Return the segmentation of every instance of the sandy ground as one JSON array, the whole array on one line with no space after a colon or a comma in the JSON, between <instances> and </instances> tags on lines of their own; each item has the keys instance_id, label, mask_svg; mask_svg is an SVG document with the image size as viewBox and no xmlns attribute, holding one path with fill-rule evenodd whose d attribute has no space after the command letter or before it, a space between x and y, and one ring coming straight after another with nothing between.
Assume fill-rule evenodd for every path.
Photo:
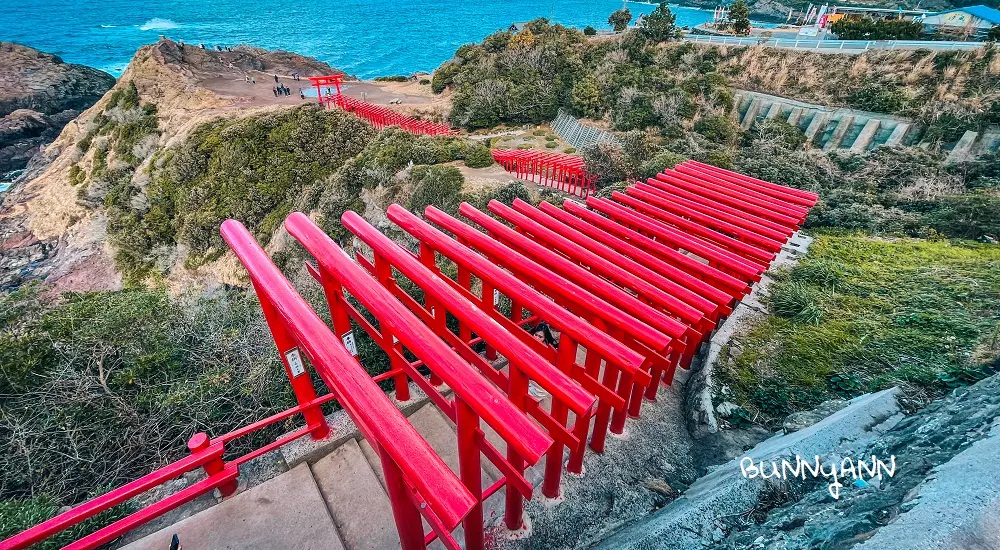
<instances>
[{"instance_id":1,"label":"sandy ground","mask_svg":"<svg viewBox=\"0 0 1000 550\"><path fill-rule=\"evenodd\" d=\"M297 81L290 76L278 75L278 83L275 83L274 75L254 70L251 74L255 80L254 84L246 83L243 77L236 74L203 79L198 83L216 93L233 101L235 108L258 107L276 105L292 105L316 101L311 83L305 77ZM342 94L367 101L371 103L388 106L405 113L412 111L435 111L443 113L451 106L446 96L432 94L429 85L422 85L417 82L395 82L349 81L342 84ZM275 96L273 89L278 84L283 85L291 90L291 96ZM306 99L301 99L300 90L306 95Z\"/></svg>"}]
</instances>

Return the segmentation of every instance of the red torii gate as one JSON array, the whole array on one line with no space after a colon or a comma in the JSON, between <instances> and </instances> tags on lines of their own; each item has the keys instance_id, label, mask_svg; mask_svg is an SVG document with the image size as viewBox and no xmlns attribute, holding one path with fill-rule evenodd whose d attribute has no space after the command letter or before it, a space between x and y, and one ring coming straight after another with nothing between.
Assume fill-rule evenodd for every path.
<instances>
[{"instance_id":1,"label":"red torii gate","mask_svg":"<svg viewBox=\"0 0 1000 550\"><path fill-rule=\"evenodd\" d=\"M425 121L404 115L385 107L343 95L340 90L344 75L340 74L315 77L308 77L316 89L318 101L323 106L327 108L335 107L351 113L372 123L375 128L380 129L391 126L398 126L408 132L419 135L449 135L455 133L449 125ZM335 87L336 93L329 89L331 85Z\"/></svg>"},{"instance_id":2,"label":"red torii gate","mask_svg":"<svg viewBox=\"0 0 1000 550\"><path fill-rule=\"evenodd\" d=\"M585 170L582 157L561 153L513 149L495 149L491 151L494 158L505 170L514 174L518 178L531 181L585 198L596 190L596 177Z\"/></svg>"},{"instance_id":3,"label":"red torii gate","mask_svg":"<svg viewBox=\"0 0 1000 550\"><path fill-rule=\"evenodd\" d=\"M335 101L335 99L341 96L341 85L343 81L344 73L340 73L331 75L314 77L307 77L316 89L318 101L324 107L328 106L328 103ZM331 85L335 87L336 93L334 94L329 88ZM326 91L324 94L324 87Z\"/></svg>"},{"instance_id":4,"label":"red torii gate","mask_svg":"<svg viewBox=\"0 0 1000 550\"><path fill-rule=\"evenodd\" d=\"M526 468L545 459L542 494L558 498L562 468L580 474L586 446L601 453L608 433L622 433L628 417L638 417L644 399L653 400L662 384L671 384L676 366L685 367L698 348L757 280L818 199L816 195L691 161L605 199L587 198L586 207L568 199L563 205L490 202L487 214L463 202L459 210L468 223L429 206L422 218L393 204L387 217L420 244L413 252L399 246L352 211L344 214L341 222L372 254L356 251L353 259L303 214L293 213L284 226L317 261L307 268L322 285L331 313L333 331L318 318L242 225L232 220L223 223L222 234L249 273L299 405L257 423L213 439L198 433L191 441L192 455L0 543L0 548L23 549L183 473L203 467L207 479L69 545L73 548L94 548L214 488L232 494L240 465L298 437L324 438L330 429L318 407L336 397L375 449L382 464L395 521L403 550L422 550L436 538L451 550L462 548L451 533L462 524L465 550L484 548L483 502L498 491L505 490L505 524L510 530L523 527L523 502L535 489L523 476ZM374 383L392 379L399 399L406 399L411 381L456 425L460 468L455 476ZM225 462L222 452L228 441L301 413L307 426L256 451ZM370 378L357 362L353 328L362 328L390 357L390 371ZM538 342L528 333L541 320L561 332L557 348ZM303 354L331 391L317 398L299 354ZM499 480L483 488L480 459L485 457L503 474ZM549 410L527 391L532 380L552 395ZM398 282L404 276L423 292L420 302ZM509 360L507 372L495 370L490 362L501 354ZM505 442L506 456L489 442L486 429ZM442 266L450 261L458 269L450 276ZM425 535L422 519L432 528Z\"/></svg>"}]
</instances>

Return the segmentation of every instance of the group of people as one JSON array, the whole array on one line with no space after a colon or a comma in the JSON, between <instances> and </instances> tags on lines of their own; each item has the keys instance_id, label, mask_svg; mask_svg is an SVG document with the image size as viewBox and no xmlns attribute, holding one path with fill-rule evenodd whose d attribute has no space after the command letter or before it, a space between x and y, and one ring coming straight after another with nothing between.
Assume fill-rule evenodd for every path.
<instances>
[{"instance_id":1,"label":"group of people","mask_svg":"<svg viewBox=\"0 0 1000 550\"><path fill-rule=\"evenodd\" d=\"M284 96L291 96L291 90L287 87L280 83L278 86L272 88L273 93L275 97ZM300 88L299 93L300 99L306 99L304 90Z\"/></svg>"}]
</instances>

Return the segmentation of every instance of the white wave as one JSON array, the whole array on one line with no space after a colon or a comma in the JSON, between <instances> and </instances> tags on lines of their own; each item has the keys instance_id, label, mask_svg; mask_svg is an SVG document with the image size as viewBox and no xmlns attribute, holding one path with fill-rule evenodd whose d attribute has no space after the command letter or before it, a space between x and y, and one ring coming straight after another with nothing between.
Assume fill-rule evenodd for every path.
<instances>
[{"instance_id":1,"label":"white wave","mask_svg":"<svg viewBox=\"0 0 1000 550\"><path fill-rule=\"evenodd\" d=\"M179 27L179 25L169 19L153 18L140 26L140 30L144 31L153 30L164 30L175 29Z\"/></svg>"}]
</instances>

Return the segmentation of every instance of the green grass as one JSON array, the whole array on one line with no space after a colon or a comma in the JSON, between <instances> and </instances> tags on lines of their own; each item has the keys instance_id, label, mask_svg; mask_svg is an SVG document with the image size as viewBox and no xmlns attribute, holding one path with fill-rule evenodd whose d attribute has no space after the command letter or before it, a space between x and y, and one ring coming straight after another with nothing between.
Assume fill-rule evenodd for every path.
<instances>
[{"instance_id":1,"label":"green grass","mask_svg":"<svg viewBox=\"0 0 1000 550\"><path fill-rule=\"evenodd\" d=\"M793 270L777 273L768 302L771 315L747 334L734 338L719 366L720 388L725 387L716 401L735 401L766 424L835 396L845 398L901 384L917 400L931 398L952 387L980 379L996 368L1000 345L1000 246L969 241L886 240L871 237L827 233L818 235L807 257Z\"/></svg>"}]
</instances>

